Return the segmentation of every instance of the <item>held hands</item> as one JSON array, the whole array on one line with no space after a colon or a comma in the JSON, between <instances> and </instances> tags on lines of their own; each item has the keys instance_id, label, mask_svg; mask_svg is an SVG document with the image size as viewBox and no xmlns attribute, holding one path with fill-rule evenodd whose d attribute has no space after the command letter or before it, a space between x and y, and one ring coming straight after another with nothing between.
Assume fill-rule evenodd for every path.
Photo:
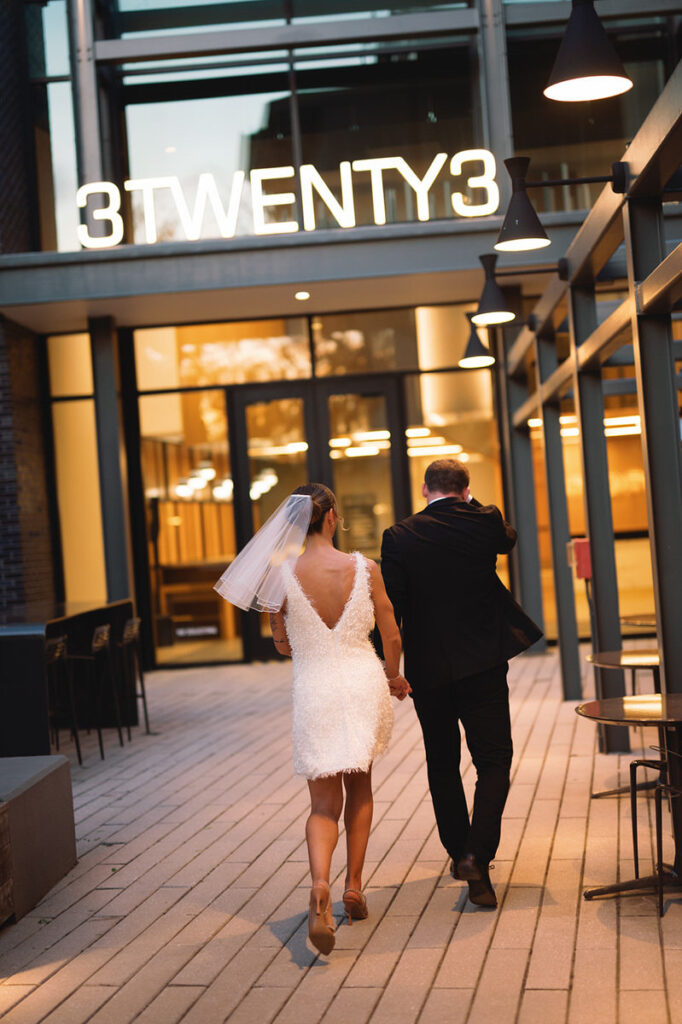
<instances>
[{"instance_id":1,"label":"held hands","mask_svg":"<svg viewBox=\"0 0 682 1024\"><path fill-rule=\"evenodd\" d=\"M401 673L396 676L387 680L390 693L400 701L404 700L407 695L412 693L412 689L408 681Z\"/></svg>"}]
</instances>

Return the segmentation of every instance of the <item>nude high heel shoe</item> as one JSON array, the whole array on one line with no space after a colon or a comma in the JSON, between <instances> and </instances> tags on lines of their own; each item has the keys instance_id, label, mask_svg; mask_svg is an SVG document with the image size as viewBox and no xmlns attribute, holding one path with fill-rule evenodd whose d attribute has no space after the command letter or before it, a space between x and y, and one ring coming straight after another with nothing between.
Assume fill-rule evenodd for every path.
<instances>
[{"instance_id":1,"label":"nude high heel shoe","mask_svg":"<svg viewBox=\"0 0 682 1024\"><path fill-rule=\"evenodd\" d=\"M349 925L351 924L353 919L360 920L365 920L368 916L368 909L365 897L359 890L348 888L343 894L343 901Z\"/></svg>"},{"instance_id":2,"label":"nude high heel shoe","mask_svg":"<svg viewBox=\"0 0 682 1024\"><path fill-rule=\"evenodd\" d=\"M313 946L323 955L327 955L333 950L335 943L335 929L333 921L331 896L328 883L324 881L318 881L312 886L310 899L309 918L309 938Z\"/></svg>"}]
</instances>

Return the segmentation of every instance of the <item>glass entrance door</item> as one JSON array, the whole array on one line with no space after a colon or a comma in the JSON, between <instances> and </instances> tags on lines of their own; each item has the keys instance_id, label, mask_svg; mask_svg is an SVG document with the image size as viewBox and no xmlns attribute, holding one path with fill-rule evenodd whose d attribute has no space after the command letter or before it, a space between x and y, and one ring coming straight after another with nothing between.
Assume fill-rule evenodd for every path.
<instances>
[{"instance_id":1,"label":"glass entrance door","mask_svg":"<svg viewBox=\"0 0 682 1024\"><path fill-rule=\"evenodd\" d=\"M235 506L238 547L242 547L288 494L310 480L320 481L335 490L345 527L337 532L337 544L343 551L359 550L368 557L379 559L382 530L409 511L408 473L400 414L398 382L392 379L372 381L344 377L344 381L319 381L245 387L234 392L233 463L235 478ZM244 617L245 658L273 658L268 616L251 613Z\"/></svg>"}]
</instances>

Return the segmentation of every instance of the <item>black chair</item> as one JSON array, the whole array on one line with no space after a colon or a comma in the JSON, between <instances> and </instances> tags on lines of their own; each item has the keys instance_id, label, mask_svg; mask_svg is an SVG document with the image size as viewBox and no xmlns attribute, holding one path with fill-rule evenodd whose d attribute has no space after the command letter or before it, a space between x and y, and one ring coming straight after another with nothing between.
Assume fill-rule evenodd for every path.
<instances>
[{"instance_id":1,"label":"black chair","mask_svg":"<svg viewBox=\"0 0 682 1024\"><path fill-rule=\"evenodd\" d=\"M639 878L638 833L637 810L637 790L643 786L638 786L636 779L637 768L641 767L650 768L659 772L659 779L655 785L655 799L660 799L659 792L661 788L665 786L667 779L667 765L665 760L645 759L637 759L630 762L630 791L631 819L633 842L634 866L635 878Z\"/></svg>"},{"instance_id":2,"label":"black chair","mask_svg":"<svg viewBox=\"0 0 682 1024\"><path fill-rule=\"evenodd\" d=\"M68 727L74 739L79 765L83 764L79 737L72 668L69 660L67 638L64 634L58 637L46 639L45 658L48 695L48 712L49 722L56 750L59 751L59 732L65 719L68 723Z\"/></svg>"},{"instance_id":3,"label":"black chair","mask_svg":"<svg viewBox=\"0 0 682 1024\"><path fill-rule=\"evenodd\" d=\"M83 665L86 670L85 676L87 680L90 721L97 730L101 758L105 759L102 735L105 690L108 686L112 701L120 745L124 746L120 712L119 691L114 670L110 640L111 628L110 624L104 624L94 628L89 654L68 654L66 659L70 662Z\"/></svg>"},{"instance_id":4,"label":"black chair","mask_svg":"<svg viewBox=\"0 0 682 1024\"><path fill-rule=\"evenodd\" d=\"M134 617L126 621L123 631L122 638L118 643L126 682L126 691L136 694L134 698L142 700L146 734L151 734L148 712L144 678L142 671L139 644L141 619ZM130 740L130 728L128 724L127 729Z\"/></svg>"}]
</instances>

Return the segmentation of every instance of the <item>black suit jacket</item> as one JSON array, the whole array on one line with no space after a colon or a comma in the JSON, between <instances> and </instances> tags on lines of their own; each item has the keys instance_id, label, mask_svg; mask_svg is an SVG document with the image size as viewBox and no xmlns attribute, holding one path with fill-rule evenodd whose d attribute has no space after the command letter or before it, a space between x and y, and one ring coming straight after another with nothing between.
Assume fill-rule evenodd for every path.
<instances>
[{"instance_id":1,"label":"black suit jacket","mask_svg":"<svg viewBox=\"0 0 682 1024\"><path fill-rule=\"evenodd\" d=\"M538 640L543 634L513 598L495 573L497 554L510 552L516 541L516 530L505 522L498 507L446 497L384 531L381 553L381 566L386 588L402 631L405 656L405 674L414 689L435 687L500 665Z\"/></svg>"}]
</instances>

